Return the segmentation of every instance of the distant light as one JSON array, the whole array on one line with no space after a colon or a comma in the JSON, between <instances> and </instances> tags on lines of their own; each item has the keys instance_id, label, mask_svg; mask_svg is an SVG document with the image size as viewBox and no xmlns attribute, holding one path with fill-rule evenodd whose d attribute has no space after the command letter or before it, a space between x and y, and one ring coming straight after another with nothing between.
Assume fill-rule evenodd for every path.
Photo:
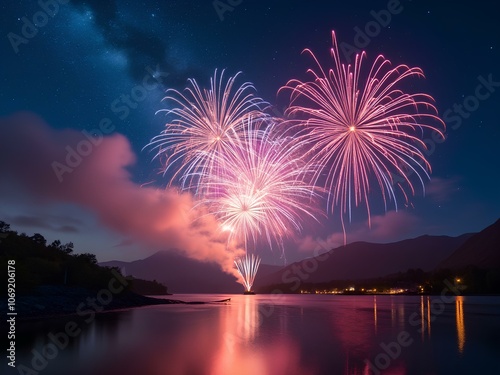
<instances>
[{"instance_id":1,"label":"distant light","mask_svg":"<svg viewBox=\"0 0 500 375\"><path fill-rule=\"evenodd\" d=\"M349 128L351 132L354 132L356 130L355 126L350 126Z\"/></svg>"}]
</instances>

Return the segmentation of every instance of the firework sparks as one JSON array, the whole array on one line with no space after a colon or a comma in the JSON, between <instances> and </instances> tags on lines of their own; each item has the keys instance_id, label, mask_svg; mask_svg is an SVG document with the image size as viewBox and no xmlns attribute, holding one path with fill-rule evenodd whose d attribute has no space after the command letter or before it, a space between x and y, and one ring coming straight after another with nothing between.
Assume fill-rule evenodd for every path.
<instances>
[{"instance_id":1,"label":"firework sparks","mask_svg":"<svg viewBox=\"0 0 500 375\"><path fill-rule=\"evenodd\" d=\"M422 69L399 65L392 68L389 60L379 55L365 77L361 64L366 56L365 51L356 56L354 66L341 64L335 33L332 32L333 46L330 51L334 62L333 69L325 70L311 51L306 49L317 65L318 71L308 70L314 77L313 82L289 81L283 89L291 89L291 105L287 111L288 116L305 119L290 127L295 131L299 143L303 143L312 163L321 166L315 173L313 180L315 184L322 184L328 192L328 210L333 212L334 206L340 206L340 215L345 234L344 216L347 212L351 221L351 209L364 204L370 221L370 204L369 196L376 186L380 190L386 210L389 201L393 201L397 210L396 194L394 186L398 186L406 197L405 189L414 194L415 190L409 174L415 175L423 187L423 176L428 178L431 168L422 151L427 147L421 138L424 130L436 131L442 135L440 128L427 123L432 122L445 126L439 118L431 96L422 93L410 94L401 91L401 83L412 77L423 77ZM307 105L298 105L298 100L306 100ZM395 183L396 176L404 183Z\"/></svg>"},{"instance_id":2,"label":"firework sparks","mask_svg":"<svg viewBox=\"0 0 500 375\"><path fill-rule=\"evenodd\" d=\"M315 219L312 201L316 194L313 186L306 183L306 175L310 172L298 152L298 145L273 133L275 129L264 120L254 120L250 118L246 122L245 130L229 152L221 156L219 164L224 166L222 173L214 178L208 176L202 180L210 185L205 190L213 192L204 201L219 220L223 228L230 228L228 242L234 241L243 244L247 250L250 242L256 243L259 237L264 237L272 249L274 243L284 252L282 239L295 231L301 231L301 220L305 216Z\"/></svg>"},{"instance_id":3,"label":"firework sparks","mask_svg":"<svg viewBox=\"0 0 500 375\"><path fill-rule=\"evenodd\" d=\"M175 168L170 183L179 180L183 189L195 188L196 193L201 193L200 188L208 185L199 183L200 176L219 174L221 167L216 164L217 155L226 153L229 148L234 148L233 144L242 128L243 120L249 116L256 118L264 116L261 109L266 103L254 94L255 89L251 83L246 82L235 89L235 82L240 72L225 82L223 70L219 77L216 70L210 81L210 89L201 89L195 79L188 79L190 86L185 89L185 94L173 89L169 89L164 100L174 108L159 111L173 117L173 121L167 123L165 129L146 146L156 150L155 157L165 157L165 173Z\"/></svg>"},{"instance_id":4,"label":"firework sparks","mask_svg":"<svg viewBox=\"0 0 500 375\"><path fill-rule=\"evenodd\" d=\"M261 259L253 254L251 255L246 255L245 257L236 259L234 262L242 278L242 282L244 286L246 292L250 292L254 282L255 276L256 276Z\"/></svg>"},{"instance_id":5,"label":"firework sparks","mask_svg":"<svg viewBox=\"0 0 500 375\"><path fill-rule=\"evenodd\" d=\"M183 189L193 188L199 205L203 205L219 220L221 231L228 234L228 246L243 246L248 253L249 242L255 244L261 237L266 239L271 248L277 244L284 254L283 238L301 228L301 214L315 218L311 211L311 200L315 196L314 187L305 183L307 164L303 162L295 144L285 137L280 137L275 127L276 121L263 113L261 109L265 102L254 95L252 84L246 83L234 90L235 75L224 84L223 73L218 78L217 71L211 81L211 89L202 91L194 80L189 80L191 86L182 94L175 90L169 90L169 94L165 99L174 103L174 108L166 111L173 119L159 136L153 138L148 146L157 150L156 157L165 157L165 173L171 169L173 175L169 183L179 180ZM254 257L249 259L255 274L261 259Z\"/></svg>"}]
</instances>

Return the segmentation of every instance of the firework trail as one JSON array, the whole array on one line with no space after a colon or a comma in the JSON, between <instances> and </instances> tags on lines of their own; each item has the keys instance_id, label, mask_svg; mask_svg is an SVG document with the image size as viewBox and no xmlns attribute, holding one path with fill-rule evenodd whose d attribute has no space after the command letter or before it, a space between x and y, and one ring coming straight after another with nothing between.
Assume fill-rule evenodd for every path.
<instances>
[{"instance_id":1,"label":"firework trail","mask_svg":"<svg viewBox=\"0 0 500 375\"><path fill-rule=\"evenodd\" d=\"M254 282L255 276L256 276L261 259L253 254L251 255L246 255L245 257L236 259L234 262L239 272L242 277L244 287L246 292L250 292Z\"/></svg>"},{"instance_id":2,"label":"firework trail","mask_svg":"<svg viewBox=\"0 0 500 375\"><path fill-rule=\"evenodd\" d=\"M389 201L393 201L397 211L395 184L407 198L406 188L412 195L416 192L409 175L414 174L423 186L423 175L428 179L431 168L422 151L427 148L421 138L424 130L436 131L443 136L441 129L445 124L439 119L431 96L422 93L408 94L399 87L412 77L424 77L421 68L411 68L406 65L391 66L391 62L379 54L367 74L361 69L366 52L356 55L354 66L341 64L335 33L332 32L333 46L331 50L333 68L326 71L311 51L305 50L315 61L318 70L308 69L315 80L304 82L294 79L279 90L289 89L291 105L286 112L289 117L305 120L294 121L291 127L299 143L303 144L312 163L322 168L316 169L313 181L328 190L327 210L333 212L335 206L340 206L340 215L345 236L344 216L347 212L351 221L351 209L364 204L370 221L370 209L369 196L376 187L380 191L386 210ZM403 184L395 183L395 177L402 180ZM427 123L436 122L439 128ZM298 104L303 99L306 105Z\"/></svg>"},{"instance_id":3,"label":"firework trail","mask_svg":"<svg viewBox=\"0 0 500 375\"><path fill-rule=\"evenodd\" d=\"M235 81L240 73L224 81L224 69L218 77L217 69L210 81L210 89L201 89L195 79L189 79L189 85L185 90L185 94L173 89L169 89L164 100L174 108L158 111L174 118L158 136L154 137L146 147L156 150L155 158L160 157L165 158L165 174L175 168L170 183L179 180L183 189L194 188L195 193L203 194L200 188L208 185L200 183L200 176L217 175L223 167L216 164L217 156L225 153L230 149L234 148L234 144L243 125L243 120L250 116L257 118L264 115L261 109L266 103L254 94L255 90L252 84L247 82L236 88Z\"/></svg>"}]
</instances>

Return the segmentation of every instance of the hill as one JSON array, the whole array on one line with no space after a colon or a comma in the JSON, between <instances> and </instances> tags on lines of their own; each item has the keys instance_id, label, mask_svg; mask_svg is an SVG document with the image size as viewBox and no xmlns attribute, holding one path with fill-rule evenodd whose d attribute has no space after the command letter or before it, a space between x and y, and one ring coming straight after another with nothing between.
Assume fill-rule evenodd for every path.
<instances>
[{"instance_id":1,"label":"hill","mask_svg":"<svg viewBox=\"0 0 500 375\"><path fill-rule=\"evenodd\" d=\"M305 259L299 262L294 263L271 275L259 278L257 286L277 284L295 284L298 282L319 283L328 282L332 280L356 280L371 279L401 272L405 272L409 269L420 269L424 271L431 271L441 262L448 257L467 240L473 235L465 234L458 237L438 236L424 236L392 243L383 244L362 242L358 242L339 247L317 257Z\"/></svg>"},{"instance_id":2,"label":"hill","mask_svg":"<svg viewBox=\"0 0 500 375\"><path fill-rule=\"evenodd\" d=\"M202 262L185 257L174 250L169 251L160 251L145 259L130 262L112 261L100 263L100 265L108 267L118 267L125 275L129 275L143 279L156 280L163 284L167 285L170 293L241 293L243 289L241 284L236 281L235 277L222 271L218 265L214 263ZM261 264L257 275L257 279L278 271L282 267Z\"/></svg>"},{"instance_id":3,"label":"hill","mask_svg":"<svg viewBox=\"0 0 500 375\"><path fill-rule=\"evenodd\" d=\"M425 271L431 271L473 235L466 234L458 237L438 236L425 236L387 244L379 244L363 242L352 243L332 250L315 258L309 258L283 267L261 264L256 279L254 287L258 289L271 284L281 284L293 278L298 268L308 270L316 264L314 272L308 272L304 281L311 283L319 283L334 280L346 280L375 278L419 268ZM114 261L99 263L103 266L120 268L124 274L144 279L156 280L168 286L171 293L241 293L242 287L234 277L223 272L217 264L198 261L186 257L174 251L162 251L144 259L130 262Z\"/></svg>"},{"instance_id":4,"label":"hill","mask_svg":"<svg viewBox=\"0 0 500 375\"><path fill-rule=\"evenodd\" d=\"M468 266L474 266L483 269L487 269L500 268L500 219L493 224L471 237L466 241L461 246L436 267L442 269L462 269Z\"/></svg>"}]
</instances>

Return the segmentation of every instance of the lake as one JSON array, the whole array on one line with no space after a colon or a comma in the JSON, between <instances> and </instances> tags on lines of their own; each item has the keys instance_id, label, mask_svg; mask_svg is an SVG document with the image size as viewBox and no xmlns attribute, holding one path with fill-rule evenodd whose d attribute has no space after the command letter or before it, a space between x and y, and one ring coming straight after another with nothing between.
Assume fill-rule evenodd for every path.
<instances>
[{"instance_id":1,"label":"lake","mask_svg":"<svg viewBox=\"0 0 500 375\"><path fill-rule=\"evenodd\" d=\"M381 374L500 374L500 297L420 296L272 295L177 295L164 297L190 301L210 301L231 298L231 302L199 305L160 305L86 316L88 323L80 319L70 318L18 324L16 364L25 366L22 373L60 375L74 374L89 375L202 375L234 375ZM69 325L73 337L63 334Z\"/></svg>"}]
</instances>

